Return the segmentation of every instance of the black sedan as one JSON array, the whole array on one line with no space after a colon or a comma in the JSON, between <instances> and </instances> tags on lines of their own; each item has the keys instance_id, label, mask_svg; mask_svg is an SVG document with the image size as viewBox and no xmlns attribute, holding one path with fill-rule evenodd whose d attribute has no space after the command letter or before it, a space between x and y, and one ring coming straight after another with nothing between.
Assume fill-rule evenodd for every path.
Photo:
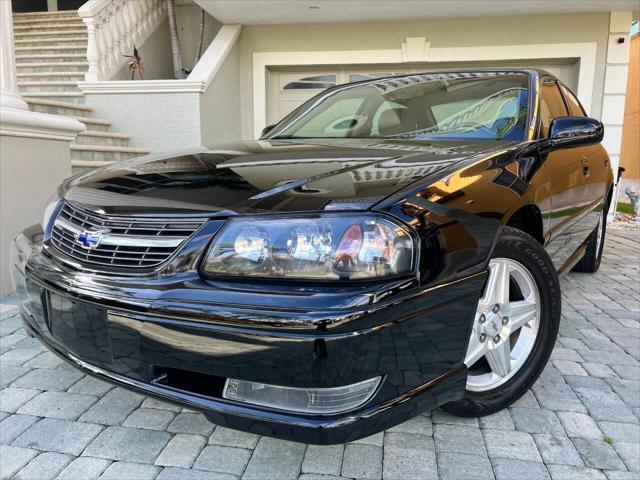
<instances>
[{"instance_id":1,"label":"black sedan","mask_svg":"<svg viewBox=\"0 0 640 480\"><path fill-rule=\"evenodd\" d=\"M411 74L343 85L324 91L265 132L260 140L203 147L144 157L74 177L62 184L46 210L43 223L26 229L12 244L12 272L27 330L54 352L83 371L122 386L203 412L211 421L227 427L311 443L343 443L375 433L437 406L462 416L485 416L508 406L526 392L546 365L558 332L562 304L558 275L570 270L594 273L599 266L613 181L608 155L601 145L603 124L589 117L569 89L548 73L532 69Z\"/></svg>"}]
</instances>

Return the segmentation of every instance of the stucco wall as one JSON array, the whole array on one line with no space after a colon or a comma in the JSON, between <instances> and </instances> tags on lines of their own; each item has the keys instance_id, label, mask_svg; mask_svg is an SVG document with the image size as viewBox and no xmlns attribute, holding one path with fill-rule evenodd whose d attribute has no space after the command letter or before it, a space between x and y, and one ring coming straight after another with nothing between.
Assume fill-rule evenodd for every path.
<instances>
[{"instance_id":1,"label":"stucco wall","mask_svg":"<svg viewBox=\"0 0 640 480\"><path fill-rule=\"evenodd\" d=\"M185 146L200 145L200 137L199 94L190 92L168 93L135 92L129 93L86 94L85 103L93 108L93 115L99 118L108 118L112 123L111 130L117 132L125 132L131 136L130 146L150 148L153 152Z\"/></svg>"},{"instance_id":2,"label":"stucco wall","mask_svg":"<svg viewBox=\"0 0 640 480\"><path fill-rule=\"evenodd\" d=\"M0 135L0 150L2 157L0 164L0 256L3 260L0 270L0 296L13 291L9 273L9 251L11 242L24 228L42 221L42 215L48 199L54 194L59 183L65 178L71 175L69 141L49 140L16 136Z\"/></svg>"},{"instance_id":3,"label":"stucco wall","mask_svg":"<svg viewBox=\"0 0 640 480\"><path fill-rule=\"evenodd\" d=\"M200 98L200 111L202 138L203 145L209 145L220 142L240 139L240 87L238 82L240 61L238 45L231 50L209 87Z\"/></svg>"},{"instance_id":4,"label":"stucco wall","mask_svg":"<svg viewBox=\"0 0 640 480\"><path fill-rule=\"evenodd\" d=\"M149 80L174 78L171 50L169 23L166 18L141 45L137 45L139 52L143 59L145 71L144 78ZM197 53L197 44L201 14L201 8L194 4L177 4L175 8L177 27L183 66L186 70L191 70ZM208 14L205 14L205 22L203 48L203 53L219 29L221 24ZM125 64L110 80L129 80L131 75L127 73L127 67ZM133 50L133 45L127 45L123 53L130 54ZM138 73L134 78L139 79Z\"/></svg>"},{"instance_id":5,"label":"stucco wall","mask_svg":"<svg viewBox=\"0 0 640 480\"><path fill-rule=\"evenodd\" d=\"M143 60L144 70L144 79L150 80L155 79L166 79L173 78L173 72L168 21L166 18L151 34L142 44L136 46ZM131 80L131 75L128 71L128 67L125 63L109 80ZM127 45L123 47L123 54L130 55L133 53L133 45ZM140 78L137 72L134 79L140 80Z\"/></svg>"},{"instance_id":6,"label":"stucco wall","mask_svg":"<svg viewBox=\"0 0 640 480\"><path fill-rule=\"evenodd\" d=\"M111 131L126 132L131 136L130 146L150 148L154 152L165 150L228 141L240 138L240 93L238 81L239 75L239 47L234 46L204 93L194 92L161 92L144 91L144 82L134 82L136 86L141 86L141 91L122 91L115 93L86 93L85 103L93 108L93 114L99 118L107 118L112 122Z\"/></svg>"},{"instance_id":7,"label":"stucco wall","mask_svg":"<svg viewBox=\"0 0 640 480\"><path fill-rule=\"evenodd\" d=\"M175 9L176 15L176 22L178 26L178 35L183 65L185 69L190 70L193 68L198 48L197 42L199 31L199 26L201 15L201 8L194 4L178 4ZM211 42L222 25L210 15L205 12L205 22L203 48L203 53ZM170 56L169 60L171 64Z\"/></svg>"},{"instance_id":8,"label":"stucco wall","mask_svg":"<svg viewBox=\"0 0 640 480\"><path fill-rule=\"evenodd\" d=\"M399 22L383 22L257 26L244 26L239 40L240 52L240 80L242 137L253 138L252 62L253 52L290 51L321 51L398 49L406 37L426 37L432 48L493 46L504 45L597 42L596 66L591 113L599 117L601 112L606 50L608 38L609 13L586 13L580 14L461 18Z\"/></svg>"}]
</instances>

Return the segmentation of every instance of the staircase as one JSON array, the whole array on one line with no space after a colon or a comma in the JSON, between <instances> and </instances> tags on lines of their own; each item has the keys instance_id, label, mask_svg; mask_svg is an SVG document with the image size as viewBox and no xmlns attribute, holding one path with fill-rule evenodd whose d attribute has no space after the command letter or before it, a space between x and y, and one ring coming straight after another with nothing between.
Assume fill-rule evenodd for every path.
<instances>
[{"instance_id":1,"label":"staircase","mask_svg":"<svg viewBox=\"0 0 640 480\"><path fill-rule=\"evenodd\" d=\"M83 123L88 129L78 135L71 147L72 168L74 173L111 164L114 162L149 153L148 149L129 147L129 135L110 131L111 121L92 117L92 108L84 104L84 95L77 86L78 82L83 81L88 65L86 57L87 45L87 29L76 11L60 11L56 12L13 13L13 23L18 89L32 111L70 116Z\"/></svg>"}]
</instances>

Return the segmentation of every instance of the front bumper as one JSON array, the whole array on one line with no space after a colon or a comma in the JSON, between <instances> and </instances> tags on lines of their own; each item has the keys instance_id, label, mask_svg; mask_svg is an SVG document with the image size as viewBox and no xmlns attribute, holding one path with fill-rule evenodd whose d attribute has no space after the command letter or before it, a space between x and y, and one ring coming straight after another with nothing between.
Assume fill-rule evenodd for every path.
<instances>
[{"instance_id":1,"label":"front bumper","mask_svg":"<svg viewBox=\"0 0 640 480\"><path fill-rule=\"evenodd\" d=\"M206 284L197 279L197 273L157 279L106 278L71 270L41 251L42 232L33 227L18 237L11 248L12 277L21 299L21 308L27 329L55 353L82 370L116 384L203 412L214 423L236 429L308 443L329 444L351 441L391 427L429 409L462 397L467 374L463 362L475 309L486 275L478 274L429 291L406 285L386 285L387 294L339 291L335 308L326 294L308 295L278 292L271 308L229 302L235 292L225 286ZM381 375L383 382L371 400L356 410L336 415L302 415L230 401L221 397L222 385L229 378L300 388L328 388L355 383ZM243 295L250 300L256 292Z\"/></svg>"}]
</instances>

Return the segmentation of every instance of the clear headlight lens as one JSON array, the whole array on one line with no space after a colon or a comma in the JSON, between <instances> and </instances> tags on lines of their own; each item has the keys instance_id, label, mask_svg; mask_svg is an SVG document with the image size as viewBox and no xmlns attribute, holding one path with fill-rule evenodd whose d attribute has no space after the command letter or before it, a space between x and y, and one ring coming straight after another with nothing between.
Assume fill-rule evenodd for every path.
<instances>
[{"instance_id":1,"label":"clear headlight lens","mask_svg":"<svg viewBox=\"0 0 640 480\"><path fill-rule=\"evenodd\" d=\"M324 215L313 218L263 219L243 219L231 220L213 242L203 265L204 272L211 275L234 276L250 276L276 278L296 278L316 280L347 279L353 280L379 278L410 273L413 267L414 251L414 242L406 228L379 216L333 215Z\"/></svg>"}]
</instances>

